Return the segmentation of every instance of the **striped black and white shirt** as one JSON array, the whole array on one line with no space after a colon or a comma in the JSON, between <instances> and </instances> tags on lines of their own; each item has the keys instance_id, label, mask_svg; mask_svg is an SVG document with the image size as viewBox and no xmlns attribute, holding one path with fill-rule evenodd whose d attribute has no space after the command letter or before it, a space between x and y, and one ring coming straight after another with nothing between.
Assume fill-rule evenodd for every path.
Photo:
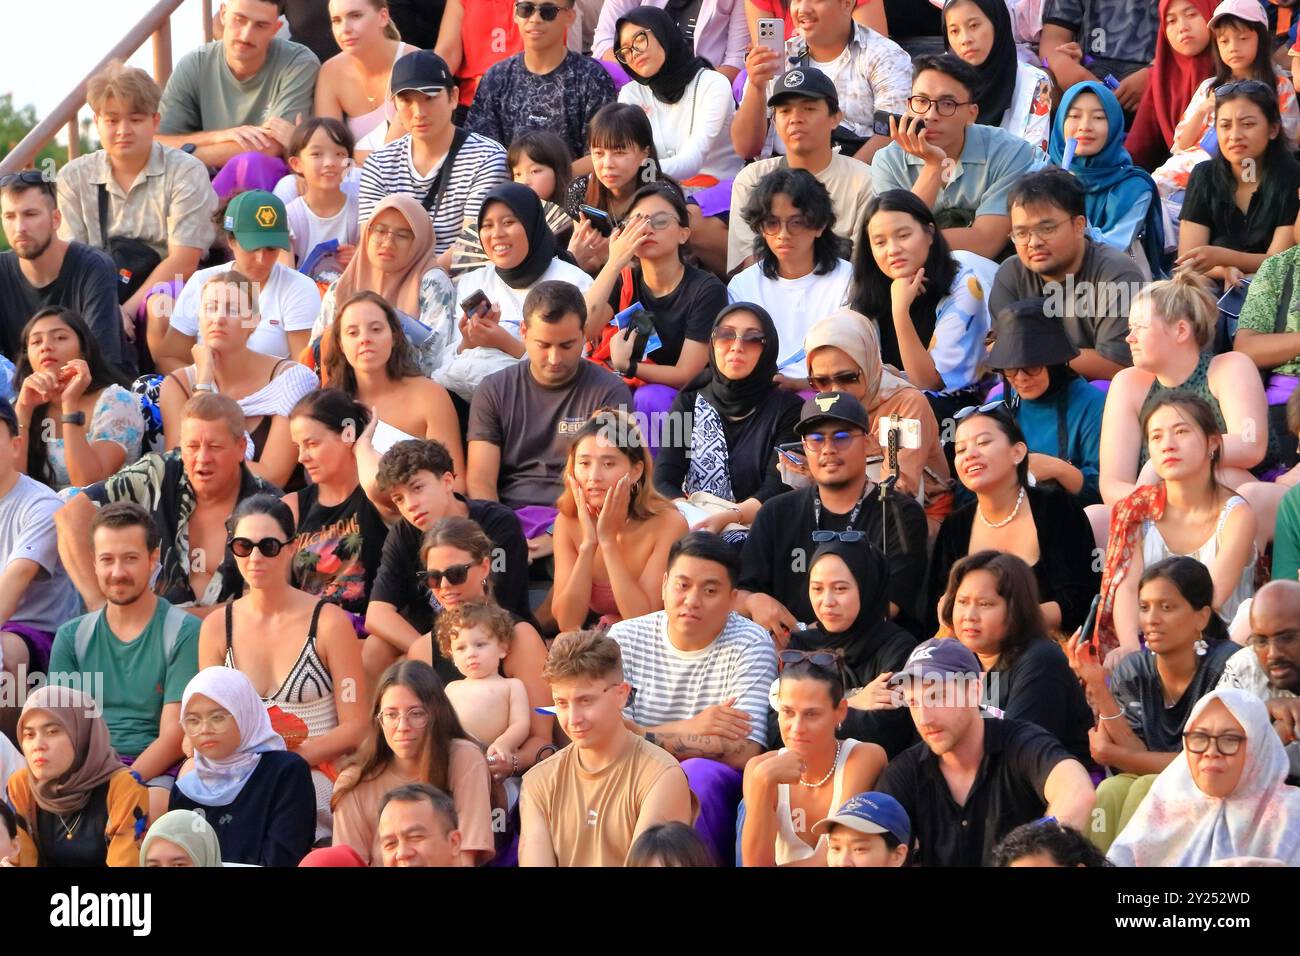
<instances>
[{"instance_id":1,"label":"striped black and white shirt","mask_svg":"<svg viewBox=\"0 0 1300 956\"><path fill-rule=\"evenodd\" d=\"M720 635L704 649L688 652L677 649L668 638L666 611L659 611L613 624L608 633L621 647L625 678L636 690L635 699L623 714L645 728L691 718L708 707L735 697L735 708L749 714L753 721L748 738L766 747L770 688L777 675L777 661L774 643L765 628L731 611Z\"/></svg>"},{"instance_id":2,"label":"striped black and white shirt","mask_svg":"<svg viewBox=\"0 0 1300 956\"><path fill-rule=\"evenodd\" d=\"M505 148L485 136L471 133L457 154L441 201L431 215L436 237L436 249L439 254L449 248L466 223L475 224L485 195L494 187L510 180ZM377 204L390 194L407 194L422 202L441 168L441 161L423 176L413 167L409 134L370 153L362 168L359 190L359 221L363 225L369 220Z\"/></svg>"}]
</instances>

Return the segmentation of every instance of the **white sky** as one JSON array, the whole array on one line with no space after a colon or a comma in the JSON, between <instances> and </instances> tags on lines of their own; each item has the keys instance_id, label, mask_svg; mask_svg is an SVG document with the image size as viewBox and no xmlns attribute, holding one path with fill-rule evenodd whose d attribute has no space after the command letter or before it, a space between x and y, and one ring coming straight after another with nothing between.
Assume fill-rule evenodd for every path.
<instances>
[{"instance_id":1,"label":"white sky","mask_svg":"<svg viewBox=\"0 0 1300 956\"><path fill-rule=\"evenodd\" d=\"M13 93L15 107L33 104L42 120L126 33L153 7L158 0L44 0L26 4L18 0L3 0L0 7L22 6L21 17L11 8L0 31L0 94ZM173 62L203 41L200 0L185 0L171 17ZM133 65L152 72L152 41L147 41L129 61ZM82 116L89 118L89 109L83 109ZM213 0L214 12L220 0Z\"/></svg>"}]
</instances>

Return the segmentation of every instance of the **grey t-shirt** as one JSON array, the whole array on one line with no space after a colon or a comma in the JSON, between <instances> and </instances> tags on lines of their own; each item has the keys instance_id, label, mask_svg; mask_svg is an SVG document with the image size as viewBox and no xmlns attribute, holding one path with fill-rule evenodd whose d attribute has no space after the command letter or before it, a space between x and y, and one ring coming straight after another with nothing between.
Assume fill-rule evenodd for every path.
<instances>
[{"instance_id":1,"label":"grey t-shirt","mask_svg":"<svg viewBox=\"0 0 1300 956\"><path fill-rule=\"evenodd\" d=\"M584 359L574 380L558 388L545 388L533 378L526 358L515 365L487 376L473 395L467 431L467 441L486 441L500 448L501 460L497 486L498 501L514 509L529 505L554 506L563 488L562 474L571 438L598 408L623 406L632 410L631 392L621 378Z\"/></svg>"},{"instance_id":2,"label":"grey t-shirt","mask_svg":"<svg viewBox=\"0 0 1300 956\"><path fill-rule=\"evenodd\" d=\"M1021 299L1046 295L1048 312L1061 318L1070 341L1077 348L1094 349L1106 358L1125 366L1133 364L1127 343L1129 306L1133 298L1146 283L1141 272L1127 253L1088 239L1080 271L1061 283L1050 283L1027 268L1018 256L1007 259L999 266L989 300L990 313L995 319L1002 309Z\"/></svg>"},{"instance_id":3,"label":"grey t-shirt","mask_svg":"<svg viewBox=\"0 0 1300 956\"><path fill-rule=\"evenodd\" d=\"M17 559L26 559L36 563L40 569L30 585L24 592L10 620L52 633L65 622L80 613L79 598L59 559L53 516L62 503L56 494L45 485L20 473L13 488L0 498L0 556L5 570Z\"/></svg>"},{"instance_id":4,"label":"grey t-shirt","mask_svg":"<svg viewBox=\"0 0 1300 956\"><path fill-rule=\"evenodd\" d=\"M263 68L248 79L240 82L233 76L227 63L222 41L213 41L198 48L181 59L167 84L160 106L161 120L160 133L168 135L228 129L245 125L263 125L270 117L279 117L292 123L299 114L305 119L313 114L314 88L321 64L308 47L278 38L272 39Z\"/></svg>"}]
</instances>

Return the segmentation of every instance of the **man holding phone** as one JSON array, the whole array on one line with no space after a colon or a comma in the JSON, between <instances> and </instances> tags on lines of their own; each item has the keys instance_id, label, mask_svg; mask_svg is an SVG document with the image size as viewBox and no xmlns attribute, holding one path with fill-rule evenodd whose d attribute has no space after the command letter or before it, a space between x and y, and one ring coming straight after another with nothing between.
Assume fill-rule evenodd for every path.
<instances>
[{"instance_id":1,"label":"man holding phone","mask_svg":"<svg viewBox=\"0 0 1300 956\"><path fill-rule=\"evenodd\" d=\"M952 54L918 57L914 62L914 76L905 116L889 119L893 143L878 152L872 167L877 193L892 189L910 190L931 208L951 247L996 260L1007 246L1010 225L1007 194L1020 177L1048 161L1045 154L1016 135L995 127L975 124L979 109L972 92L979 87L979 76L972 67Z\"/></svg>"},{"instance_id":2,"label":"man holding phone","mask_svg":"<svg viewBox=\"0 0 1300 956\"><path fill-rule=\"evenodd\" d=\"M909 56L894 41L854 20L855 0L792 0L789 12L798 32L785 41L782 53L760 42L752 47L744 62L748 75L744 94L732 127L732 145L744 160L781 151L772 134L768 122L768 99L774 91L773 81L781 74L795 69L820 71L832 80L843 108L837 140L843 153L869 163L877 151L888 144L888 137L872 133L873 114L878 109L901 113L910 87Z\"/></svg>"},{"instance_id":3,"label":"man holding phone","mask_svg":"<svg viewBox=\"0 0 1300 956\"><path fill-rule=\"evenodd\" d=\"M807 401L795 432L801 437L813 485L773 497L759 509L741 555L742 566L735 609L767 629L782 648L799 624L814 621L808 590L808 564L819 543L837 539L847 543L866 540L879 547L884 534L885 552L890 570L890 613L904 623L913 619L926 563L927 520L916 498L896 493L888 495L888 528L884 528L879 488L866 477L866 438L871 426L867 411L854 396L841 392L817 395Z\"/></svg>"},{"instance_id":4,"label":"man holding phone","mask_svg":"<svg viewBox=\"0 0 1300 956\"><path fill-rule=\"evenodd\" d=\"M835 212L835 233L853 243L860 234L865 208L874 193L870 166L836 151L832 135L843 117L835 85L823 71L795 69L786 73L777 82L766 104L772 109L774 126L786 154L750 163L736 176L732 191L728 238L727 270L731 274L753 263L754 232L740 214L759 181L767 174L778 168L805 169L827 188Z\"/></svg>"}]
</instances>

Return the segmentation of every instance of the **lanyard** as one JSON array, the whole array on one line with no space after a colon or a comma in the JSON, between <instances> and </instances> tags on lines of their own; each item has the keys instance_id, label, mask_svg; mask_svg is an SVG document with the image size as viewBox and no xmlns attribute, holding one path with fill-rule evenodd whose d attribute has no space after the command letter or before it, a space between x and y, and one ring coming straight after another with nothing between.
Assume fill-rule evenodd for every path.
<instances>
[{"instance_id":1,"label":"lanyard","mask_svg":"<svg viewBox=\"0 0 1300 956\"><path fill-rule=\"evenodd\" d=\"M872 486L870 481L865 481L863 492L850 513L846 527L851 530L856 522L860 511L870 491ZM822 506L820 499L820 489L815 487L813 503L814 519L814 531L821 530L820 526Z\"/></svg>"}]
</instances>

